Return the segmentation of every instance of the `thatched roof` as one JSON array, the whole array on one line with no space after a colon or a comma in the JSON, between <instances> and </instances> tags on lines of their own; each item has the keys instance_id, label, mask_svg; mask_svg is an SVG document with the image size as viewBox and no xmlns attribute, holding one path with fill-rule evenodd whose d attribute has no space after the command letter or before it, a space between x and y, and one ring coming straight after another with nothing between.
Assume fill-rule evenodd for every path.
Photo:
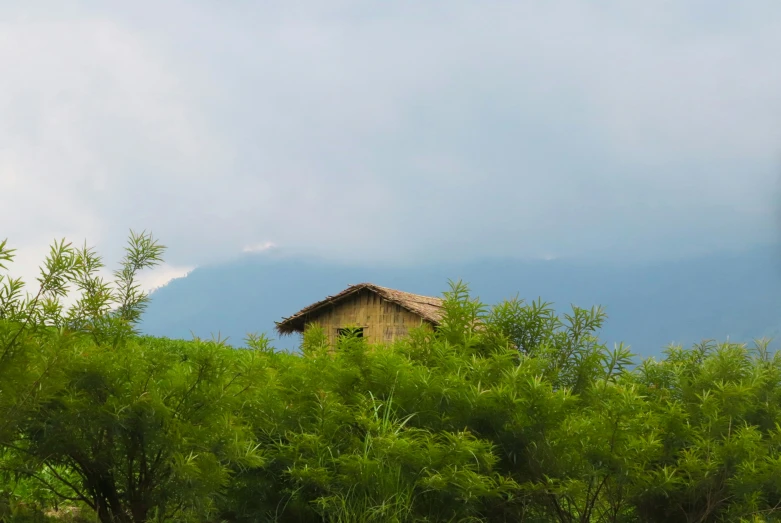
<instances>
[{"instance_id":1,"label":"thatched roof","mask_svg":"<svg viewBox=\"0 0 781 523\"><path fill-rule=\"evenodd\" d=\"M287 335L296 332L302 332L313 314L316 314L318 310L326 306L335 304L361 291L368 290L375 293L388 302L394 303L411 312L418 315L424 320L434 325L438 325L442 317L442 306L443 300L440 298L424 296L396 290L368 283L352 285L343 291L306 307L290 317L285 318L280 322L276 322L276 330L281 335Z\"/></svg>"}]
</instances>

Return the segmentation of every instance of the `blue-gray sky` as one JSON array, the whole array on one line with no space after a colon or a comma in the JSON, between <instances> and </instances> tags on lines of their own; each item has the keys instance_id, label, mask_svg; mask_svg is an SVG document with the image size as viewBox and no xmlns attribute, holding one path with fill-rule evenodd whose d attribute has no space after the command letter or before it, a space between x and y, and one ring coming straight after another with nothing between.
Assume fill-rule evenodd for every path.
<instances>
[{"instance_id":1,"label":"blue-gray sky","mask_svg":"<svg viewBox=\"0 0 781 523\"><path fill-rule=\"evenodd\" d=\"M362 262L412 262L432 259L487 256L625 258L649 260L771 241L777 236L781 147L781 4L778 0L621 2L617 1L407 1L289 0L274 2L138 1L132 2L2 2L0 16L0 235L20 249L20 262L35 264L53 236L86 239L115 260L128 228L151 229L169 248L164 275L238 255L243 250L271 244L288 251Z\"/></svg>"}]
</instances>

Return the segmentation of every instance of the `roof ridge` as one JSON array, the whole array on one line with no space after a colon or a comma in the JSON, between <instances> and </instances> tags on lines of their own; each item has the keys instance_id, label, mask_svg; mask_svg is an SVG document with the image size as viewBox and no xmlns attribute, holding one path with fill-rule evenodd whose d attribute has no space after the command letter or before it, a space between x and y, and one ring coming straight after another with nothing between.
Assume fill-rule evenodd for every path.
<instances>
[{"instance_id":1,"label":"roof ridge","mask_svg":"<svg viewBox=\"0 0 781 523\"><path fill-rule=\"evenodd\" d=\"M382 289L402 294L429 299L436 299L440 300L443 298L438 297L425 295L391 288L377 285L375 284L366 284L368 285ZM358 285L363 285L362 283Z\"/></svg>"}]
</instances>

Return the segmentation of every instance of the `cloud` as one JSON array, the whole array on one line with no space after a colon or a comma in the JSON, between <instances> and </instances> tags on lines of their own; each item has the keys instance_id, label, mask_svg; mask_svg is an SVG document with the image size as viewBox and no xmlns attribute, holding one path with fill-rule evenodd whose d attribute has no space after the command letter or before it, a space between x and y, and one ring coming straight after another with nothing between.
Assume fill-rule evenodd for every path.
<instances>
[{"instance_id":1,"label":"cloud","mask_svg":"<svg viewBox=\"0 0 781 523\"><path fill-rule=\"evenodd\" d=\"M243 252L247 253L262 252L276 247L275 243L269 242L266 242L258 244L250 245L245 246L242 250Z\"/></svg>"},{"instance_id":2,"label":"cloud","mask_svg":"<svg viewBox=\"0 0 781 523\"><path fill-rule=\"evenodd\" d=\"M162 264L161 266L145 271L139 275L139 284L144 291L149 292L160 288L166 285L175 279L186 277L195 267L191 266L181 267L177 267L166 264Z\"/></svg>"},{"instance_id":3,"label":"cloud","mask_svg":"<svg viewBox=\"0 0 781 523\"><path fill-rule=\"evenodd\" d=\"M33 8L21 2L0 12L0 61L6 80L0 83L0 233L30 253L53 237L87 238L112 260L119 259L128 228L150 229L169 247L168 260L176 268L225 260L266 237L290 251L361 261L401 261L497 255L624 257L652 258L749 244L774 238L781 122L781 21L781 3L763 1L734 7L697 2L633 5L574 2L321 2L293 0L278 4L179 2L112 5L96 2Z\"/></svg>"}]
</instances>

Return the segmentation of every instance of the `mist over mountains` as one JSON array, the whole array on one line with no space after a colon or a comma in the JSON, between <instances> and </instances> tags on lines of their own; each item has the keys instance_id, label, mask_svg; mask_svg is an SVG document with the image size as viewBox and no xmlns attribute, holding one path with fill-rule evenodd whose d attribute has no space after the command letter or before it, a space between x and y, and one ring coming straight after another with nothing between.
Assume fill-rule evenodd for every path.
<instances>
[{"instance_id":1,"label":"mist over mountains","mask_svg":"<svg viewBox=\"0 0 781 523\"><path fill-rule=\"evenodd\" d=\"M776 244L738 252L723 252L681 260L639 264L612 265L566 260L536 260L488 259L479 261L397 267L374 267L342 264L313 259L284 257L267 253L247 255L228 263L199 268L153 292L141 328L147 334L177 338L229 336L228 344L240 347L248 332L267 332L278 349L295 349L299 341L297 336L277 338L273 323L310 304L356 283L367 282L420 294L438 296L448 289L448 279L467 281L473 294L489 305L517 295L528 302L538 298L553 303L558 312L568 312L571 304L583 307L603 305L609 317L600 337L610 345L622 341L632 346L634 352L643 356L657 355L670 343L690 344L705 339L748 341L762 337L781 338L781 250Z\"/></svg>"}]
</instances>

